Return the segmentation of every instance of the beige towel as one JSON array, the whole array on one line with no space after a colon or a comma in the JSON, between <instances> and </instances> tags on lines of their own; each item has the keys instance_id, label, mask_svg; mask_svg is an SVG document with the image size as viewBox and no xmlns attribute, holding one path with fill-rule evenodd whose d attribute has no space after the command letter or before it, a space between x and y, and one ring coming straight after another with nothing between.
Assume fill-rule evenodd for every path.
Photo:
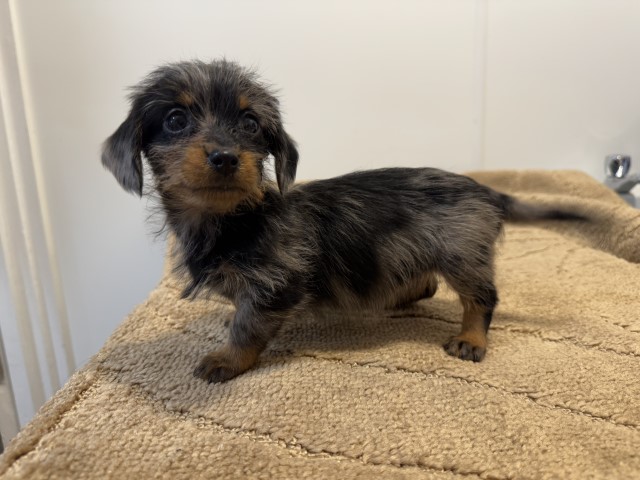
<instances>
[{"instance_id":1,"label":"beige towel","mask_svg":"<svg viewBox=\"0 0 640 480\"><path fill-rule=\"evenodd\" d=\"M34 420L13 440L0 460L1 478L292 478L501 478L640 478L640 212L629 207L597 182L578 172L489 172L473 174L479 181L522 198L573 205L599 219L589 226L563 222L508 226L497 258L497 283L501 299L489 337L487 359L477 364L448 357L440 345L460 328L461 306L452 292L444 288L434 297L401 311L367 312L322 311L314 317L305 314L282 331L253 370L227 383L211 386L190 375L201 355L223 342L234 309L226 301L179 301L179 285L169 274L115 332L97 356L42 408Z\"/></svg>"}]
</instances>

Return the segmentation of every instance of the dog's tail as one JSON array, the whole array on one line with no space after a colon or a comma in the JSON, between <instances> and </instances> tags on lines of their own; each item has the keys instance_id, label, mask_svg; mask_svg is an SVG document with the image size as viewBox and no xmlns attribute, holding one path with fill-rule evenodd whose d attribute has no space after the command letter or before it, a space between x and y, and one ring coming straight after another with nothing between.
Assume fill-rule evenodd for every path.
<instances>
[{"instance_id":1,"label":"dog's tail","mask_svg":"<svg viewBox=\"0 0 640 480\"><path fill-rule=\"evenodd\" d=\"M506 221L513 222L532 222L542 220L557 220L588 221L587 217L581 214L566 208L557 207L534 204L522 201L509 195L498 193L498 204L504 214Z\"/></svg>"}]
</instances>

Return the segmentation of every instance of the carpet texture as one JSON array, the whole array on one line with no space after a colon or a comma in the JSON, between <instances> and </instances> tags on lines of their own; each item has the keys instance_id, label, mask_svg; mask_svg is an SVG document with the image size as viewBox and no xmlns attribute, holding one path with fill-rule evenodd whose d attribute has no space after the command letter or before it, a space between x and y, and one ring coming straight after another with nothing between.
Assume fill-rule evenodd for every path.
<instances>
[{"instance_id":1,"label":"carpet texture","mask_svg":"<svg viewBox=\"0 0 640 480\"><path fill-rule=\"evenodd\" d=\"M397 311L371 312L320 311L287 326L263 355L257 368L225 384L208 385L190 374L203 354L223 341L234 309L225 300L188 302L179 299L180 285L168 272L146 302L137 308L114 333L100 352L59 391L11 443L0 460L0 476L4 479L75 478L364 478L436 478L564 478L640 478L640 211L631 208L594 180L578 172L485 172L473 174L479 181L525 199L572 205L598 219L591 225L551 222L536 226L508 225L497 258L497 283L501 298L490 333L487 359L477 364L448 357L440 345L460 328L461 306L452 292L442 287L434 298Z\"/></svg>"}]
</instances>

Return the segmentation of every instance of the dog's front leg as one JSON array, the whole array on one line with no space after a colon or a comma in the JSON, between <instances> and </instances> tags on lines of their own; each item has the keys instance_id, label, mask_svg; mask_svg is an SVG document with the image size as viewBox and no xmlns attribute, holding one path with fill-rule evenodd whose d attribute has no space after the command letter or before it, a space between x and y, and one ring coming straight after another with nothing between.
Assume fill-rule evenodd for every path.
<instances>
[{"instance_id":1,"label":"dog's front leg","mask_svg":"<svg viewBox=\"0 0 640 480\"><path fill-rule=\"evenodd\" d=\"M258 308L249 302L241 302L238 306L236 313L230 327L230 334L229 339L225 345L219 349L211 352L204 356L199 365L194 372L195 376L211 383L224 382L250 369L256 362L258 357L267 345L269 341L277 332L287 316L287 312L270 310L265 308Z\"/></svg>"}]
</instances>

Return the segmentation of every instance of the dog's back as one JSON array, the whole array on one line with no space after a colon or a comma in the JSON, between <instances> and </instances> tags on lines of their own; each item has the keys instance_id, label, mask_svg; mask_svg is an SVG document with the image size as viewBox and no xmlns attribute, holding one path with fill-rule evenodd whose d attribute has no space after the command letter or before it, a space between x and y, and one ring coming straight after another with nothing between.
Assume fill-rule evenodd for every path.
<instances>
[{"instance_id":1,"label":"dog's back","mask_svg":"<svg viewBox=\"0 0 640 480\"><path fill-rule=\"evenodd\" d=\"M286 195L289 223L296 226L295 230L300 236L299 241L314 246L315 252L307 288L315 301L336 303L342 306L387 307L429 296L435 291L434 276L439 275L459 283L482 275L481 271L492 263L493 247L500 232L504 216L496 193L469 178L435 169L394 168L358 172L331 179L298 185Z\"/></svg>"}]
</instances>

